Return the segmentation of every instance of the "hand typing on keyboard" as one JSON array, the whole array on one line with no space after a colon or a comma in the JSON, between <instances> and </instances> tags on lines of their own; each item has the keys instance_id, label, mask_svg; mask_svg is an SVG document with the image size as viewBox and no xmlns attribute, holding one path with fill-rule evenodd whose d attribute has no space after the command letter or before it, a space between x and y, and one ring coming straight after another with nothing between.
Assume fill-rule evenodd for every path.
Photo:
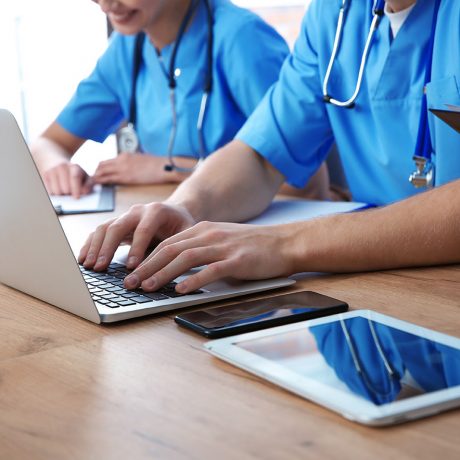
<instances>
[{"instance_id":1,"label":"hand typing on keyboard","mask_svg":"<svg viewBox=\"0 0 460 460\"><path fill-rule=\"evenodd\" d=\"M153 203L146 205L135 205L126 213L101 225L90 235L81 250L77 261L87 269L98 271L106 270L112 260L116 250L121 244L131 244L126 265L128 269L135 269L144 259L146 254L155 242L160 241L192 226L195 222L190 214L185 208L157 203Z\"/></svg>"},{"instance_id":2,"label":"hand typing on keyboard","mask_svg":"<svg viewBox=\"0 0 460 460\"><path fill-rule=\"evenodd\" d=\"M88 286L92 299L96 302L110 308L114 308L130 306L137 304L143 304L148 302L165 300L165 299L178 297L184 295L175 291L176 282L170 282L157 291L153 292L146 292L140 289L132 290L128 290L124 288L124 279L131 271L127 269L124 265L116 263L111 263L106 272L95 272L80 266L83 277ZM203 292L198 290L192 294L198 294Z\"/></svg>"}]
</instances>

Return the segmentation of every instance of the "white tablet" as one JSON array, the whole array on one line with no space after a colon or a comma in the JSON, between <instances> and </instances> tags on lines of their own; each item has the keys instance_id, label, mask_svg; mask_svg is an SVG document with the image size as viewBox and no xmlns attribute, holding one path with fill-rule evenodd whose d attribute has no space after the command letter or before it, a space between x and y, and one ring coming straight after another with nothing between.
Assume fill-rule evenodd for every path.
<instances>
[{"instance_id":1,"label":"white tablet","mask_svg":"<svg viewBox=\"0 0 460 460\"><path fill-rule=\"evenodd\" d=\"M422 417L460 406L460 339L443 334L367 310L359 310L208 342L203 346L212 354L312 401L337 412L349 419L368 425L388 425Z\"/></svg>"}]
</instances>

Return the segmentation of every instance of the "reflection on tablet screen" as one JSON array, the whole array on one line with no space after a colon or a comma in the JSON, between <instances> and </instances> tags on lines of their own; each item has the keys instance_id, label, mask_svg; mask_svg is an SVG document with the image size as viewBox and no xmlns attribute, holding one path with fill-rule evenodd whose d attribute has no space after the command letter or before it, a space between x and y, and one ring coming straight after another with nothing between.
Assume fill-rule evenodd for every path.
<instances>
[{"instance_id":1,"label":"reflection on tablet screen","mask_svg":"<svg viewBox=\"0 0 460 460\"><path fill-rule=\"evenodd\" d=\"M356 317L280 334L236 343L241 348L288 368L296 373L337 389L363 398L377 405L382 405L395 401L460 385L460 350L360 317Z\"/></svg>"}]
</instances>

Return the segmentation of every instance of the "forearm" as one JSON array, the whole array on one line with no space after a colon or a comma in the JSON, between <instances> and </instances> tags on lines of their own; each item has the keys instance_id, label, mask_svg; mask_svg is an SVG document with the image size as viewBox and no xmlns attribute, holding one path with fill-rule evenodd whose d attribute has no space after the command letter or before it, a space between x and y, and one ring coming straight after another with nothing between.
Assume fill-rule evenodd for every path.
<instances>
[{"instance_id":1,"label":"forearm","mask_svg":"<svg viewBox=\"0 0 460 460\"><path fill-rule=\"evenodd\" d=\"M460 262L460 202L458 198L460 191L460 180L448 185L383 208L356 213L331 216L300 224L293 224L288 233L292 244L289 256L293 261L293 271L298 272L306 271L347 272L387 269L403 267L433 265Z\"/></svg>"},{"instance_id":2,"label":"forearm","mask_svg":"<svg viewBox=\"0 0 460 460\"><path fill-rule=\"evenodd\" d=\"M234 141L208 158L187 180L182 183L168 200L169 203L185 206L196 220L225 221L242 222L262 212L272 200L283 180L282 176L261 157L240 141Z\"/></svg>"},{"instance_id":3,"label":"forearm","mask_svg":"<svg viewBox=\"0 0 460 460\"><path fill-rule=\"evenodd\" d=\"M42 172L54 167L64 162L68 162L76 151L81 147L85 140L72 134L60 126L57 122L53 122L35 142L31 146L31 151L38 168Z\"/></svg>"},{"instance_id":4,"label":"forearm","mask_svg":"<svg viewBox=\"0 0 460 460\"><path fill-rule=\"evenodd\" d=\"M42 172L47 170L65 161L70 161L72 154L66 150L54 141L42 136L35 141L31 146L31 152L37 165L38 169Z\"/></svg>"}]
</instances>

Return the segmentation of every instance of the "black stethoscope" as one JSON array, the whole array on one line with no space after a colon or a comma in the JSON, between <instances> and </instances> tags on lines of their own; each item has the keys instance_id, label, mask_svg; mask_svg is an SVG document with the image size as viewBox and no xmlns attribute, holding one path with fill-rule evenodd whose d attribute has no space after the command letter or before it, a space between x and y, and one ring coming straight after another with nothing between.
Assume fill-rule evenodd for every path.
<instances>
[{"instance_id":1,"label":"black stethoscope","mask_svg":"<svg viewBox=\"0 0 460 460\"><path fill-rule=\"evenodd\" d=\"M209 97L212 90L213 78L213 47L214 35L213 24L214 20L210 0L203 0L206 8L208 30L206 64L206 72L199 112L197 122L197 129L199 146L197 163L191 168L178 167L174 160L173 151L177 133L178 119L176 105L176 89L177 85L175 63L180 44L186 30L201 0L192 0L181 23L171 56L169 70L164 69L170 92L170 99L172 114L172 126L168 146L168 156L169 164L165 166L165 171L193 172L206 157L203 128ZM119 130L118 137L118 145L119 151L128 152L137 152L140 148L139 138L136 132L136 117L137 113L136 94L137 81L142 61L142 51L146 33L142 32L136 36L133 61L133 69L131 95L129 116L127 125ZM161 55L157 54L162 66Z\"/></svg>"},{"instance_id":2,"label":"black stethoscope","mask_svg":"<svg viewBox=\"0 0 460 460\"><path fill-rule=\"evenodd\" d=\"M384 14L385 0L374 0L372 11L373 17L364 49L362 56L355 89L351 97L345 101L340 101L332 97L328 91L328 86L332 69L338 53L343 33L343 29L347 10L350 6L351 0L342 0L342 4L340 9L332 51L324 79L322 91L324 101L338 107L352 109L359 94L361 88L364 71L373 39ZM428 123L428 112L426 95L424 90L423 99L415 152L413 157L416 167L416 171L410 175L409 180L416 188L431 187L434 185L434 166L432 162L432 146L430 133ZM437 20L441 0L435 0L434 13L433 18L428 52L425 58L425 74L424 89L431 79L432 61Z\"/></svg>"}]
</instances>

